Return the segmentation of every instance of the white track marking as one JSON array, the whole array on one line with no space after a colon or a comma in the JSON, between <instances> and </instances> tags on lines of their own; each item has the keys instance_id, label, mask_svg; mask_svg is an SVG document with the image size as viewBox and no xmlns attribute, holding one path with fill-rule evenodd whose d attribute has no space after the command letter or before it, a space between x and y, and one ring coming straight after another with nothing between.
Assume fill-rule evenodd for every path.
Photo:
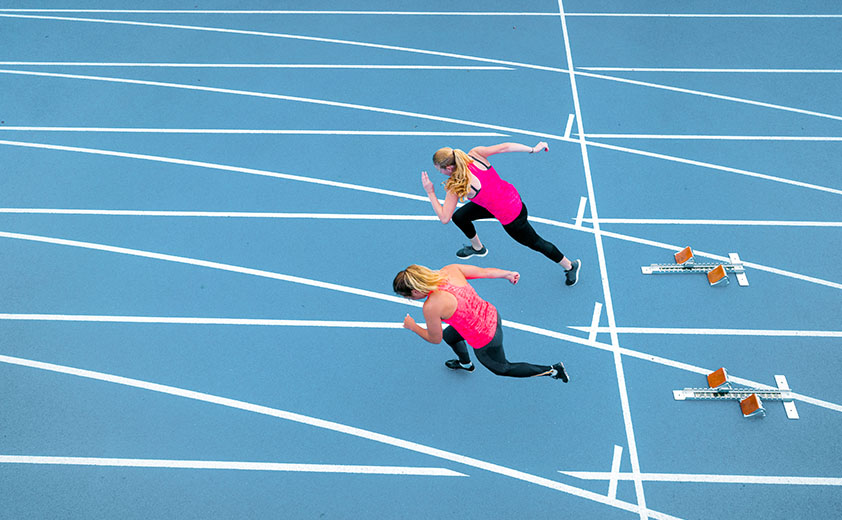
<instances>
[{"instance_id":1,"label":"white track marking","mask_svg":"<svg viewBox=\"0 0 842 520\"><path fill-rule=\"evenodd\" d=\"M595 343L598 332L600 319L602 308L602 304L599 302L595 302L591 325L590 329L588 331L588 340Z\"/></svg>"},{"instance_id":2,"label":"white track marking","mask_svg":"<svg viewBox=\"0 0 842 520\"><path fill-rule=\"evenodd\" d=\"M474 56L380 44L279 33L272 33L209 27L116 20L9 14L0 14L0 17L6 17L114 24L215 32L302 40L382 49L421 54L464 59L501 65L547 71L569 73L567 70L525 63L491 59ZM740 98L669 86L643 82L575 70L574 74L587 76L612 81L639 85L714 98L780 110L795 112L813 116L834 119L842 119L842 116L838 116Z\"/></svg>"},{"instance_id":3,"label":"white track marking","mask_svg":"<svg viewBox=\"0 0 842 520\"><path fill-rule=\"evenodd\" d=\"M283 463L224 461L109 458L73 457L36 456L0 455L0 464L74 465L81 466L183 469L198 469L297 472L362 474L420 476L457 476L466 477L467 475L442 468L350 465Z\"/></svg>"},{"instance_id":4,"label":"white track marking","mask_svg":"<svg viewBox=\"0 0 842 520\"><path fill-rule=\"evenodd\" d=\"M770 69L748 68L656 68L634 67L578 67L579 70L597 71L606 72L670 72L693 73L762 73L785 74L837 74L842 73L842 69Z\"/></svg>"},{"instance_id":5,"label":"white track marking","mask_svg":"<svg viewBox=\"0 0 842 520\"><path fill-rule=\"evenodd\" d=\"M498 474L559 491L631 512L636 512L638 508L635 504L610 499L601 495L555 481L502 466L390 436L330 421L223 397L140 380L65 366L8 356L0 355L0 362L70 375L142 389L246 411L291 421L385 444ZM655 518L672 519L676 518L662 513Z\"/></svg>"},{"instance_id":6,"label":"white track marking","mask_svg":"<svg viewBox=\"0 0 842 520\"><path fill-rule=\"evenodd\" d=\"M591 141L586 142L590 146L666 160L716 170L792 185L835 194L842 195L842 190L802 182L749 171L736 168L727 167L701 161L686 159L674 156L613 145Z\"/></svg>"},{"instance_id":7,"label":"white track marking","mask_svg":"<svg viewBox=\"0 0 842 520\"><path fill-rule=\"evenodd\" d=\"M41 132L105 133L143 133L180 134L263 135L341 135L370 136L429 136L462 137L500 137L510 135L496 132L451 132L429 131L386 131L364 130L296 130L266 129L210 129L142 128L88 127L35 127L13 126L0 126L0 131Z\"/></svg>"},{"instance_id":8,"label":"white track marking","mask_svg":"<svg viewBox=\"0 0 842 520\"><path fill-rule=\"evenodd\" d=\"M642 473L641 477L644 481L682 483L690 482L695 483L744 484L791 485L825 486L842 486L842 478L832 477L765 476L733 475L695 474L663 473ZM607 480L615 477L614 473L595 472L560 471L560 473L585 480ZM632 480L632 475L628 473L620 473L617 477L621 480Z\"/></svg>"},{"instance_id":9,"label":"white track marking","mask_svg":"<svg viewBox=\"0 0 842 520\"><path fill-rule=\"evenodd\" d=\"M234 212L200 211L141 210L83 209L33 208L0 208L0 214L35 214L58 215L95 216L127 216L160 217L220 218L255 218L278 219L314 219L343 220L388 220L411 221L440 221L435 215L400 215L378 214L342 214L320 213L291 213L269 212Z\"/></svg>"},{"instance_id":10,"label":"white track marking","mask_svg":"<svg viewBox=\"0 0 842 520\"><path fill-rule=\"evenodd\" d=\"M276 38L343 45L386 50L469 60L505 66L551 71L558 71L557 68L518 62L492 59L460 54L399 46L330 38L317 37L294 34L232 29L227 28L174 24L105 19L12 14L0 14L0 17L12 18L94 23L185 30Z\"/></svg>"},{"instance_id":11,"label":"white track marking","mask_svg":"<svg viewBox=\"0 0 842 520\"><path fill-rule=\"evenodd\" d=\"M428 197L346 183L317 178L294 175L249 168L245 168L205 162L149 155L95 149L13 141L0 140L0 145L6 145L30 148L83 153L106 156L118 157L197 167L284 179L341 188L374 193L396 197L428 202Z\"/></svg>"},{"instance_id":12,"label":"white track marking","mask_svg":"<svg viewBox=\"0 0 842 520\"><path fill-rule=\"evenodd\" d=\"M279 69L349 69L372 70L450 70L473 71L507 71L516 70L510 67L494 66L457 66L435 65L401 65L347 64L302 64L218 63L178 63L146 62L38 62L0 61L0 66L45 66L114 67L145 68L217 68L221 69L234 68Z\"/></svg>"},{"instance_id":13,"label":"white track marking","mask_svg":"<svg viewBox=\"0 0 842 520\"><path fill-rule=\"evenodd\" d=\"M284 281L382 300L419 307L421 303L403 298L337 284L262 270L197 259L101 244L33 235L4 232L0 231L0 237L30 241L88 249L178 263L267 278Z\"/></svg>"},{"instance_id":14,"label":"white track marking","mask_svg":"<svg viewBox=\"0 0 842 520\"><path fill-rule=\"evenodd\" d=\"M575 114L569 114L565 129L564 136L564 138L569 139L571 135L572 128L575 116Z\"/></svg>"},{"instance_id":15,"label":"white track marking","mask_svg":"<svg viewBox=\"0 0 842 520\"><path fill-rule=\"evenodd\" d=\"M218 318L184 317L128 316L98 315L24 314L0 313L0 320L19 321L49 321L72 322L107 323L161 324L218 325L256 326L308 327L327 328L363 328L386 329L399 329L404 328L402 322L343 321L335 320L300 320L245 318Z\"/></svg>"},{"instance_id":16,"label":"white track marking","mask_svg":"<svg viewBox=\"0 0 842 520\"><path fill-rule=\"evenodd\" d=\"M0 12L73 13L145 14L212 14L241 15L317 15L402 16L457 16L476 17L499 16L505 17L516 16L557 17L558 12L508 12L486 11L371 11L349 10L209 10L205 9L185 10L160 9L154 10L99 9L0 9ZM566 13L567 17L667 18L755 18L759 19L768 18L802 18L809 19L813 18L824 19L842 18L840 14L762 14L758 13L736 14L692 13L681 14L671 13L622 13L600 12Z\"/></svg>"},{"instance_id":17,"label":"white track marking","mask_svg":"<svg viewBox=\"0 0 842 520\"><path fill-rule=\"evenodd\" d=\"M580 201L575 220L575 227L581 227L584 215L588 200L588 198L583 196L584 197L580 197ZM588 221L592 222L592 219L588 219Z\"/></svg>"},{"instance_id":18,"label":"white track marking","mask_svg":"<svg viewBox=\"0 0 842 520\"><path fill-rule=\"evenodd\" d=\"M510 133L516 133L544 138L563 140L563 137L552 134L548 134L452 118L357 104L303 97L269 93L175 83L100 76L0 69L0 74L57 78L79 80L169 88L232 95L236 95L268 99L296 102L394 115L483 128Z\"/></svg>"},{"instance_id":19,"label":"white track marking","mask_svg":"<svg viewBox=\"0 0 842 520\"><path fill-rule=\"evenodd\" d=\"M734 141L798 141L821 142L835 142L842 141L842 137L832 136L769 136L725 135L685 135L670 134L666 135L650 134L597 134L591 133L586 135L586 138L619 139L670 140L711 140Z\"/></svg>"},{"instance_id":20,"label":"white track marking","mask_svg":"<svg viewBox=\"0 0 842 520\"><path fill-rule=\"evenodd\" d=\"M576 75L612 81L651 88L698 96L750 105L777 110L795 113L834 120L842 120L842 116L786 106L736 97L672 86L622 78L587 72L577 71Z\"/></svg>"},{"instance_id":21,"label":"white track marking","mask_svg":"<svg viewBox=\"0 0 842 520\"><path fill-rule=\"evenodd\" d=\"M580 149L587 188L590 211L593 221L593 230L603 291L604 303L609 326L613 329L616 325L605 257L595 195L589 161L588 148L584 138L585 132L577 85L575 70L563 3L563 0L558 0L559 12L567 67L570 72L569 77L579 140ZM624 371L618 336L615 331L610 335L622 413L633 474L640 474L640 469ZM643 486L640 479L635 479L634 485L640 520L649 519Z\"/></svg>"},{"instance_id":22,"label":"white track marking","mask_svg":"<svg viewBox=\"0 0 842 520\"><path fill-rule=\"evenodd\" d=\"M17 321L56 321L122 323L215 325L250 326L273 326L367 328L384 329L402 329L402 322L377 322L267 319L239 318L168 317L81 315L33 314L0 314L0 320ZM612 346L559 332L507 320L503 320L503 326L546 337L594 348L612 353ZM623 355L685 371L705 375L709 374L713 369L699 367L626 348L620 348ZM821 407L842 412L842 406L800 394L793 394L796 399ZM773 387L749 380L729 375L733 381L750 387L774 389ZM420 306L416 302L398 301L411 305ZM369 296L364 293L359 296Z\"/></svg>"},{"instance_id":23,"label":"white track marking","mask_svg":"<svg viewBox=\"0 0 842 520\"><path fill-rule=\"evenodd\" d=\"M784 227L842 227L842 222L802 221L758 220L732 220L710 219L642 219L620 218L608 218L600 217L600 223L619 224L671 225L703 225L708 226L712 225L735 226L761 226ZM583 221L588 222L591 220L585 217Z\"/></svg>"},{"instance_id":24,"label":"white track marking","mask_svg":"<svg viewBox=\"0 0 842 520\"><path fill-rule=\"evenodd\" d=\"M609 481L609 487L607 495L610 498L616 498L617 485L619 477L619 471L623 449L623 447L615 444Z\"/></svg>"},{"instance_id":25,"label":"white track marking","mask_svg":"<svg viewBox=\"0 0 842 520\"><path fill-rule=\"evenodd\" d=\"M824 330L781 330L747 329L707 328L667 328L645 327L614 327L618 334L653 334L676 335L701 335L744 336L787 337L842 337L842 331ZM594 329L593 325L589 327L579 326L571 326L567 328L592 333L610 333L609 327L598 327Z\"/></svg>"}]
</instances>

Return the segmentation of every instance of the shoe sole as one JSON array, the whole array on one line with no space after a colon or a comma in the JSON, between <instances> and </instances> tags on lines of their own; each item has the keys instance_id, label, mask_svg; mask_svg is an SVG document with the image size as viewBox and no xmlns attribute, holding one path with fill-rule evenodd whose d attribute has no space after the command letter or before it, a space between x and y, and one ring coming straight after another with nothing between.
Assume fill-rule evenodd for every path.
<instances>
[{"instance_id":1,"label":"shoe sole","mask_svg":"<svg viewBox=\"0 0 842 520\"><path fill-rule=\"evenodd\" d=\"M466 256L461 256L458 254L456 254L457 258L462 259L467 259L475 256L478 257L482 257L487 256L488 252L487 249L485 253L474 253L470 255Z\"/></svg>"},{"instance_id":2,"label":"shoe sole","mask_svg":"<svg viewBox=\"0 0 842 520\"><path fill-rule=\"evenodd\" d=\"M554 379L556 379L560 380L565 383L569 383L569 376L563 364L564 363L559 363L561 366L561 370ZM560 375L563 374L563 377Z\"/></svg>"},{"instance_id":3,"label":"shoe sole","mask_svg":"<svg viewBox=\"0 0 842 520\"><path fill-rule=\"evenodd\" d=\"M565 282L566 286L571 287L575 285L578 281L579 273L581 269L582 265L582 264L581 260L578 260L579 264L578 268L576 269L575 276L573 283L567 284L569 283Z\"/></svg>"}]
</instances>

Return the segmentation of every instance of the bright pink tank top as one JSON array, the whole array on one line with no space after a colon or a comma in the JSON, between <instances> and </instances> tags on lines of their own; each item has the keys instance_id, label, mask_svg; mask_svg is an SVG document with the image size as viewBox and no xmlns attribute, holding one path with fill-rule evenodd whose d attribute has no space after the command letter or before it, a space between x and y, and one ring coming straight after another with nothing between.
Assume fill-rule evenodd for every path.
<instances>
[{"instance_id":1,"label":"bright pink tank top","mask_svg":"<svg viewBox=\"0 0 842 520\"><path fill-rule=\"evenodd\" d=\"M485 208L504 225L509 224L519 216L522 208L522 202L519 194L513 185L501 179L492 166L483 171L470 162L468 166L471 173L478 178L481 184L480 190L471 201Z\"/></svg>"},{"instance_id":2,"label":"bright pink tank top","mask_svg":"<svg viewBox=\"0 0 842 520\"><path fill-rule=\"evenodd\" d=\"M447 282L445 282L437 288L451 294L457 299L457 308L453 315L443 321L455 328L465 341L475 349L482 348L492 340L496 331L498 315L497 310L492 304L480 298L473 288L469 285L461 286L455 286Z\"/></svg>"}]
</instances>

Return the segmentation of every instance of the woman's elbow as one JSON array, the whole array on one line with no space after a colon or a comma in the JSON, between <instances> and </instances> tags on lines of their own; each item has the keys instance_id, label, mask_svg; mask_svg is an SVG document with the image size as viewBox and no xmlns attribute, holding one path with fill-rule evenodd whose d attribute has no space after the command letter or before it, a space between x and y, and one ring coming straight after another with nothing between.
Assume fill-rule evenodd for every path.
<instances>
[{"instance_id":1,"label":"woman's elbow","mask_svg":"<svg viewBox=\"0 0 842 520\"><path fill-rule=\"evenodd\" d=\"M450 223L451 221L451 217L441 216L439 218L441 223L445 225Z\"/></svg>"}]
</instances>

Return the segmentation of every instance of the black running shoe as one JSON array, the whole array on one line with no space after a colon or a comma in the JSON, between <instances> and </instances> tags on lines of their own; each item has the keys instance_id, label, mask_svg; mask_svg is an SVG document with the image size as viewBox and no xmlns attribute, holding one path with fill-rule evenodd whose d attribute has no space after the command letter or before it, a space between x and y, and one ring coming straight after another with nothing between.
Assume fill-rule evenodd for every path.
<instances>
[{"instance_id":1,"label":"black running shoe","mask_svg":"<svg viewBox=\"0 0 842 520\"><path fill-rule=\"evenodd\" d=\"M581 261L582 260L578 259L572 262L572 266L570 270L565 270L566 278L565 284L568 286L572 286L576 284L578 280L579 271L581 266Z\"/></svg>"},{"instance_id":2,"label":"black running shoe","mask_svg":"<svg viewBox=\"0 0 842 520\"><path fill-rule=\"evenodd\" d=\"M488 253L487 248L483 246L481 250L477 250L473 248L469 243L457 251L456 256L461 259L466 259L472 256L485 257Z\"/></svg>"},{"instance_id":3,"label":"black running shoe","mask_svg":"<svg viewBox=\"0 0 842 520\"><path fill-rule=\"evenodd\" d=\"M569 378L565 368L562 362L560 362L553 365L552 364L552 368L556 370L556 374L551 376L555 379L561 379L565 383L569 382Z\"/></svg>"},{"instance_id":4,"label":"black running shoe","mask_svg":"<svg viewBox=\"0 0 842 520\"><path fill-rule=\"evenodd\" d=\"M445 364L449 369L456 370L465 370L470 372L475 369L474 365L471 363L466 367L462 365L458 359L453 359L445 362Z\"/></svg>"}]
</instances>

